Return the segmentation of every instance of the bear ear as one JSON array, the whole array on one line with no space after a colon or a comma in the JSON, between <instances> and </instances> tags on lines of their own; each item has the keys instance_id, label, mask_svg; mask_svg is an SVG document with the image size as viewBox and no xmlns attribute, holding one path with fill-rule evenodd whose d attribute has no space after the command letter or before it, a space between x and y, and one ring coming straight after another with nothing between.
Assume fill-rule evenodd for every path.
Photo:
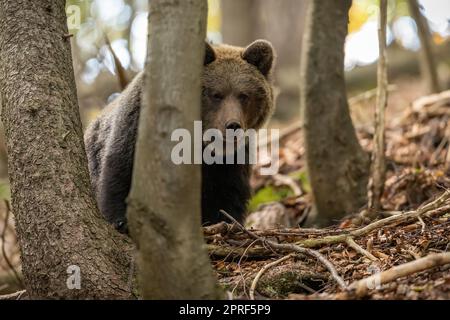
<instances>
[{"instance_id":1,"label":"bear ear","mask_svg":"<svg viewBox=\"0 0 450 320\"><path fill-rule=\"evenodd\" d=\"M267 77L272 69L273 65L274 57L274 51L273 47L269 41L263 40L257 40L247 46L242 54L242 58L249 63L257 67L260 72L266 77Z\"/></svg>"},{"instance_id":2,"label":"bear ear","mask_svg":"<svg viewBox=\"0 0 450 320\"><path fill-rule=\"evenodd\" d=\"M204 64L205 66L211 63L216 60L216 55L214 50L212 46L207 42L205 42L205 51Z\"/></svg>"}]
</instances>

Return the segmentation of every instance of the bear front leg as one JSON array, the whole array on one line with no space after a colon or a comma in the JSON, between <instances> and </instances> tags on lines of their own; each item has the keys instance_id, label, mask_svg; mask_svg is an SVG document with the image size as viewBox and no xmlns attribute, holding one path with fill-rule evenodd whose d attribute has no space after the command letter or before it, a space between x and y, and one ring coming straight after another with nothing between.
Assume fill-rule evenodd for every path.
<instances>
[{"instance_id":1,"label":"bear front leg","mask_svg":"<svg viewBox=\"0 0 450 320\"><path fill-rule=\"evenodd\" d=\"M104 161L99 185L98 196L98 201L99 209L108 221L121 233L128 233L128 230L126 214L126 199L129 193L131 185L132 169L132 163L119 155L108 155Z\"/></svg>"}]
</instances>

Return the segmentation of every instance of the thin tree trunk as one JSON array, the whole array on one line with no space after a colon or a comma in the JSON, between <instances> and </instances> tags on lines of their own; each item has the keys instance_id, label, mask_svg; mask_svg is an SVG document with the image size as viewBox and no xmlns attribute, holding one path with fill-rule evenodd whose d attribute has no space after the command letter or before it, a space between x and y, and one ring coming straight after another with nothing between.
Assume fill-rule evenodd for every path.
<instances>
[{"instance_id":1,"label":"thin tree trunk","mask_svg":"<svg viewBox=\"0 0 450 320\"><path fill-rule=\"evenodd\" d=\"M315 203L315 211L308 220L309 224L326 225L340 218L345 214L356 211L366 203L369 162L368 156L362 149L358 142L349 112L344 75L344 42L347 34L348 12L352 2L348 0L342 1L316 0L309 2L301 62L301 107L304 124L304 129L307 167Z\"/></svg>"},{"instance_id":2,"label":"thin tree trunk","mask_svg":"<svg viewBox=\"0 0 450 320\"><path fill-rule=\"evenodd\" d=\"M387 9L387 0L380 0L379 28L378 32L379 48L380 55L378 63L377 78L378 78L377 93L377 98L375 112L375 128L374 143L372 155L371 170L371 174L368 187L368 202L369 216L375 216L377 210L381 210L381 198L383 193L386 173L385 160L385 110L387 105L388 91L387 66L386 43Z\"/></svg>"},{"instance_id":3,"label":"thin tree trunk","mask_svg":"<svg viewBox=\"0 0 450 320\"><path fill-rule=\"evenodd\" d=\"M435 93L440 92L440 89L435 60L433 53L432 44L430 40L430 35L431 36L427 21L423 16L420 11L419 5L417 0L408 0L409 7L411 16L412 16L416 23L420 40L421 46L421 60L420 62L422 75L425 80L427 85L427 89L429 93Z\"/></svg>"},{"instance_id":4,"label":"thin tree trunk","mask_svg":"<svg viewBox=\"0 0 450 320\"><path fill-rule=\"evenodd\" d=\"M22 269L28 295L34 298L132 298L128 280L130 276L130 243L109 227L99 214L91 191L76 96L69 39L64 35L68 34L65 12L65 0L20 1L16 0L1 0L0 5L0 91L2 103L2 120L5 126L12 197L12 204L21 252Z\"/></svg>"},{"instance_id":5,"label":"thin tree trunk","mask_svg":"<svg viewBox=\"0 0 450 320\"><path fill-rule=\"evenodd\" d=\"M131 234L138 247L138 265L140 269L139 279L143 297L147 299L190 299L219 298L221 294L216 284L204 245L201 229L201 173L199 165L175 165L171 159L172 148L176 143L170 141L172 132L178 128L186 128L191 132L192 137L194 121L201 119L200 113L201 105L200 97L206 27L207 4L205 0L178 1L166 0L151 0L150 4L149 29L149 46L145 76L146 81L140 118L131 193L129 198L128 213Z\"/></svg>"}]
</instances>

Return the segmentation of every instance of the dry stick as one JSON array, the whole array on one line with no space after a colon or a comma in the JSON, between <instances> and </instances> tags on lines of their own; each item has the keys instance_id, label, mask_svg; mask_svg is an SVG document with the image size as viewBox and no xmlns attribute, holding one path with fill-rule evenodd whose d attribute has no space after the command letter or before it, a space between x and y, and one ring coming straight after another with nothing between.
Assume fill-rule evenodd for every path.
<instances>
[{"instance_id":1,"label":"dry stick","mask_svg":"<svg viewBox=\"0 0 450 320\"><path fill-rule=\"evenodd\" d=\"M23 282L17 271L15 269L13 265L9 259L6 252L5 245L5 241L6 233L8 222L10 211L10 206L8 201L4 199L4 201L6 208L6 214L4 224L4 228L1 234L0 238L2 243L1 248L2 254L8 266L12 271L15 277L17 284L23 288L25 287Z\"/></svg>"},{"instance_id":2,"label":"dry stick","mask_svg":"<svg viewBox=\"0 0 450 320\"><path fill-rule=\"evenodd\" d=\"M378 80L377 89L377 94L375 114L375 125L374 146L372 155L371 174L368 186L368 210L366 213L367 217L373 219L381 207L381 197L383 192L386 172L385 159L385 111L387 104L388 89L386 51L386 36L387 14L387 0L380 0L380 15L378 35L379 41L379 49L380 55L378 64L377 75Z\"/></svg>"},{"instance_id":3,"label":"dry stick","mask_svg":"<svg viewBox=\"0 0 450 320\"><path fill-rule=\"evenodd\" d=\"M446 253L432 254L414 261L403 264L373 275L367 278L355 282L350 285L350 289L355 289L358 296L363 296L367 293L369 289L374 288L374 284L379 285L384 284L402 277L439 266L450 264L450 252L444 252Z\"/></svg>"},{"instance_id":4,"label":"dry stick","mask_svg":"<svg viewBox=\"0 0 450 320\"><path fill-rule=\"evenodd\" d=\"M378 88L375 88L356 95L350 98L349 99L349 105L351 106L371 99L374 97L376 97ZM388 92L393 92L397 90L398 86L394 84L390 84L387 88Z\"/></svg>"},{"instance_id":5,"label":"dry stick","mask_svg":"<svg viewBox=\"0 0 450 320\"><path fill-rule=\"evenodd\" d=\"M371 260L373 261L377 261L378 259L373 255L371 253L364 249L355 242L352 237L348 237L346 240L346 242L348 245L349 246L359 253L367 257Z\"/></svg>"},{"instance_id":6,"label":"dry stick","mask_svg":"<svg viewBox=\"0 0 450 320\"><path fill-rule=\"evenodd\" d=\"M258 282L262 275L269 269L287 260L293 256L295 255L293 254L289 254L277 260L267 264L259 271L252 282L249 293L250 297L251 300L255 300L255 298L254 293Z\"/></svg>"},{"instance_id":7,"label":"dry stick","mask_svg":"<svg viewBox=\"0 0 450 320\"><path fill-rule=\"evenodd\" d=\"M331 262L326 259L322 254L317 251L307 248L302 247L295 244L282 244L274 242L258 236L252 232L247 229L229 214L223 210L220 210L220 212L238 226L242 231L246 233L251 237L262 241L275 250L284 251L296 252L314 257L326 267L340 287L344 290L347 290L348 288L345 282L340 276Z\"/></svg>"},{"instance_id":8,"label":"dry stick","mask_svg":"<svg viewBox=\"0 0 450 320\"><path fill-rule=\"evenodd\" d=\"M378 220L364 227L341 234L328 236L321 238L316 238L308 239L296 242L296 244L305 247L310 248L339 243L346 242L349 237L356 238L367 234L381 227L395 223L399 223L407 221L409 219L421 217L426 214L431 215L435 213L441 213L450 210L450 191L445 191L442 195L435 200L415 210L396 215L390 216L386 218Z\"/></svg>"},{"instance_id":9,"label":"dry stick","mask_svg":"<svg viewBox=\"0 0 450 320\"><path fill-rule=\"evenodd\" d=\"M127 78L125 69L120 60L113 49L106 32L104 32L103 31L104 35L105 42L109 50L113 57L114 62L117 73L119 83L121 90L124 90L127 86L129 82Z\"/></svg>"},{"instance_id":10,"label":"dry stick","mask_svg":"<svg viewBox=\"0 0 450 320\"><path fill-rule=\"evenodd\" d=\"M439 83L436 66L432 50L432 44L430 41L430 33L428 25L426 20L423 16L420 11L419 5L417 0L409 0L408 2L411 15L415 21L417 27L421 45L421 64L422 74L425 78L427 83L428 89L430 92L435 93L440 91Z\"/></svg>"}]
</instances>

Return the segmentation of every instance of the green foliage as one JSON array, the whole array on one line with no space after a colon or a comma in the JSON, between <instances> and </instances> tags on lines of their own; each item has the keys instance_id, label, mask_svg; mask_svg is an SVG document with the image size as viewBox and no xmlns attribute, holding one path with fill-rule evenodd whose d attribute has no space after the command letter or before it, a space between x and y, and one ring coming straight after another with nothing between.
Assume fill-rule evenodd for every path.
<instances>
[{"instance_id":1,"label":"green foliage","mask_svg":"<svg viewBox=\"0 0 450 320\"><path fill-rule=\"evenodd\" d=\"M310 193L311 191L311 187L307 173L305 169L300 169L302 170L295 171L289 174L289 176L295 180L300 184L301 190L306 193Z\"/></svg>"},{"instance_id":2,"label":"green foliage","mask_svg":"<svg viewBox=\"0 0 450 320\"><path fill-rule=\"evenodd\" d=\"M256 211L260 205L272 202L278 202L286 198L294 195L292 190L286 186L280 186L280 187L269 185L260 189L251 199L248 206L248 211L251 212ZM307 193L311 192L311 188L309 180L306 172L303 168L302 170L294 171L288 175L295 180L300 186L303 191Z\"/></svg>"},{"instance_id":3,"label":"green foliage","mask_svg":"<svg viewBox=\"0 0 450 320\"><path fill-rule=\"evenodd\" d=\"M276 202L280 201L285 198L293 195L292 191L287 187L276 187L268 185L257 192L251 199L248 206L248 211L251 212L256 211L259 206L266 203L272 202Z\"/></svg>"}]
</instances>

